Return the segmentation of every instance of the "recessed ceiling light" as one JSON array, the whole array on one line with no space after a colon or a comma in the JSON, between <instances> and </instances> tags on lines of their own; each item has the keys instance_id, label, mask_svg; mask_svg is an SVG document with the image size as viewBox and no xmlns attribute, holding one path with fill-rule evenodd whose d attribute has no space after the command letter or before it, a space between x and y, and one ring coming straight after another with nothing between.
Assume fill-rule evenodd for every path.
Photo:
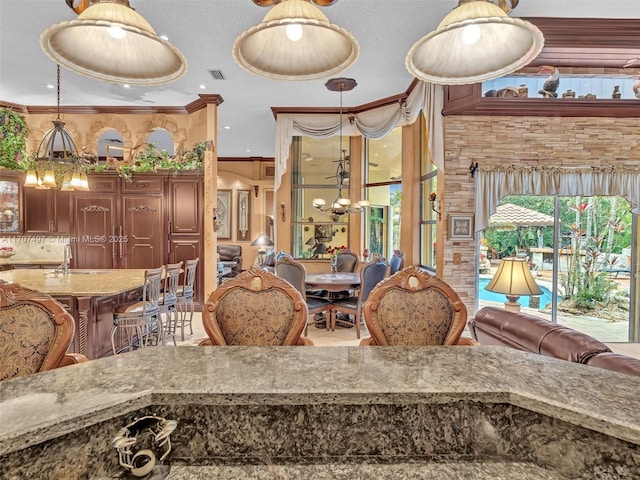
<instances>
[{"instance_id":1,"label":"recessed ceiling light","mask_svg":"<svg viewBox=\"0 0 640 480\"><path fill-rule=\"evenodd\" d=\"M126 88L130 88L130 85L128 84L123 84L123 87Z\"/></svg>"},{"instance_id":2,"label":"recessed ceiling light","mask_svg":"<svg viewBox=\"0 0 640 480\"><path fill-rule=\"evenodd\" d=\"M46 88L51 89L55 88L53 87L55 86L51 84L47 84L46 87Z\"/></svg>"},{"instance_id":3,"label":"recessed ceiling light","mask_svg":"<svg viewBox=\"0 0 640 480\"><path fill-rule=\"evenodd\" d=\"M201 89L206 89L206 85L202 84L198 87Z\"/></svg>"},{"instance_id":4,"label":"recessed ceiling light","mask_svg":"<svg viewBox=\"0 0 640 480\"><path fill-rule=\"evenodd\" d=\"M246 149L246 152L249 153L251 152L251 149Z\"/></svg>"},{"instance_id":5,"label":"recessed ceiling light","mask_svg":"<svg viewBox=\"0 0 640 480\"><path fill-rule=\"evenodd\" d=\"M166 35L160 35L160 38L166 41L170 40L168 39L170 38Z\"/></svg>"},{"instance_id":6,"label":"recessed ceiling light","mask_svg":"<svg viewBox=\"0 0 640 480\"><path fill-rule=\"evenodd\" d=\"M222 128L229 130L233 127L230 127L232 126L226 125Z\"/></svg>"}]
</instances>

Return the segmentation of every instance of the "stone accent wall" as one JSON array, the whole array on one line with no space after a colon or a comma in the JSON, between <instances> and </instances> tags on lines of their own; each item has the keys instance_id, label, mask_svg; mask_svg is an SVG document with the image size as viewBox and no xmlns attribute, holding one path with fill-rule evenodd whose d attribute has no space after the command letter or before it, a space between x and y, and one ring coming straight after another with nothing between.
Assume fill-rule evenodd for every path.
<instances>
[{"instance_id":1,"label":"stone accent wall","mask_svg":"<svg viewBox=\"0 0 640 480\"><path fill-rule=\"evenodd\" d=\"M539 166L585 166L622 165L640 167L640 124L638 118L571 117L448 116L445 121L445 191L443 196L444 228L448 228L448 217L452 214L473 214L475 198L474 180L469 173L470 162L478 162L481 167L506 164ZM451 241L445 234L443 279L456 290L467 307L470 317L476 309L476 274L478 266L475 241ZM456 253L461 255L462 263L454 265L453 259Z\"/></svg>"}]
</instances>

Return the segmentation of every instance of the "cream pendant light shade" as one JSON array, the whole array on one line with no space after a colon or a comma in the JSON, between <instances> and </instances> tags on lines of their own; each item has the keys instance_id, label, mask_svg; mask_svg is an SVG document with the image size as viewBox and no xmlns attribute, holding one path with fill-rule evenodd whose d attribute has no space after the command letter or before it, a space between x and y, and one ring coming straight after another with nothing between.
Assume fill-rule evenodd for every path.
<instances>
[{"instance_id":1,"label":"cream pendant light shade","mask_svg":"<svg viewBox=\"0 0 640 480\"><path fill-rule=\"evenodd\" d=\"M136 85L158 85L171 82L183 76L187 69L187 62L178 49L158 36L149 23L139 14L129 6L129 0L113 0L93 4L81 13L75 20L67 21L51 26L42 33L40 40L42 49L52 60L70 70L85 76L110 83Z\"/></svg>"},{"instance_id":2,"label":"cream pendant light shade","mask_svg":"<svg viewBox=\"0 0 640 480\"><path fill-rule=\"evenodd\" d=\"M410 73L418 79L438 84L454 85L476 83L507 75L527 65L540 53L544 44L543 34L537 27L529 22L516 18L511 18L499 7L487 0L460 0L459 5L443 19L436 29L415 43L409 51L405 63Z\"/></svg>"},{"instance_id":3,"label":"cream pendant light shade","mask_svg":"<svg viewBox=\"0 0 640 480\"><path fill-rule=\"evenodd\" d=\"M316 6L305 0L283 0L269 11L262 22L241 34L235 42L232 51L233 57L240 66L256 75L277 80L308 80L321 78L341 71L354 64L359 55L359 45L356 39L346 30L329 22L326 16Z\"/></svg>"}]
</instances>

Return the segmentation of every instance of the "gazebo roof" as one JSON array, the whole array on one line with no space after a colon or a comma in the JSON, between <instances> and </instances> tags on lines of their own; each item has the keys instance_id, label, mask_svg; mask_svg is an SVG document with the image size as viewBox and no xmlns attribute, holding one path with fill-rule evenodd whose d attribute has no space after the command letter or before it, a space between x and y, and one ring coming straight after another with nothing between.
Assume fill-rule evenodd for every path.
<instances>
[{"instance_id":1,"label":"gazebo roof","mask_svg":"<svg viewBox=\"0 0 640 480\"><path fill-rule=\"evenodd\" d=\"M554 218L550 216L527 208L512 204L503 204L497 206L497 211L489 218L489 225L494 226L507 224L511 224L517 227L548 226L554 225Z\"/></svg>"}]
</instances>

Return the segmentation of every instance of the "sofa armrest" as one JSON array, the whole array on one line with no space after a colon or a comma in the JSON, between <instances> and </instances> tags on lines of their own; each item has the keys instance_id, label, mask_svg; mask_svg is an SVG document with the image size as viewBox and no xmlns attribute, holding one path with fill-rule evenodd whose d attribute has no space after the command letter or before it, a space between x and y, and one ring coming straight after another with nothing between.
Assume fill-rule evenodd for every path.
<instances>
[{"instance_id":1,"label":"sofa armrest","mask_svg":"<svg viewBox=\"0 0 640 480\"><path fill-rule=\"evenodd\" d=\"M237 262L235 268L235 273L238 274L242 272L242 256L234 256L233 259L233 261Z\"/></svg>"},{"instance_id":2,"label":"sofa armrest","mask_svg":"<svg viewBox=\"0 0 640 480\"><path fill-rule=\"evenodd\" d=\"M586 362L587 365L619 372L636 376L640 376L640 359L635 358L612 352L603 352L590 357Z\"/></svg>"},{"instance_id":3,"label":"sofa armrest","mask_svg":"<svg viewBox=\"0 0 640 480\"><path fill-rule=\"evenodd\" d=\"M86 362L89 360L85 355L77 353L66 353L58 363L57 368Z\"/></svg>"}]
</instances>

